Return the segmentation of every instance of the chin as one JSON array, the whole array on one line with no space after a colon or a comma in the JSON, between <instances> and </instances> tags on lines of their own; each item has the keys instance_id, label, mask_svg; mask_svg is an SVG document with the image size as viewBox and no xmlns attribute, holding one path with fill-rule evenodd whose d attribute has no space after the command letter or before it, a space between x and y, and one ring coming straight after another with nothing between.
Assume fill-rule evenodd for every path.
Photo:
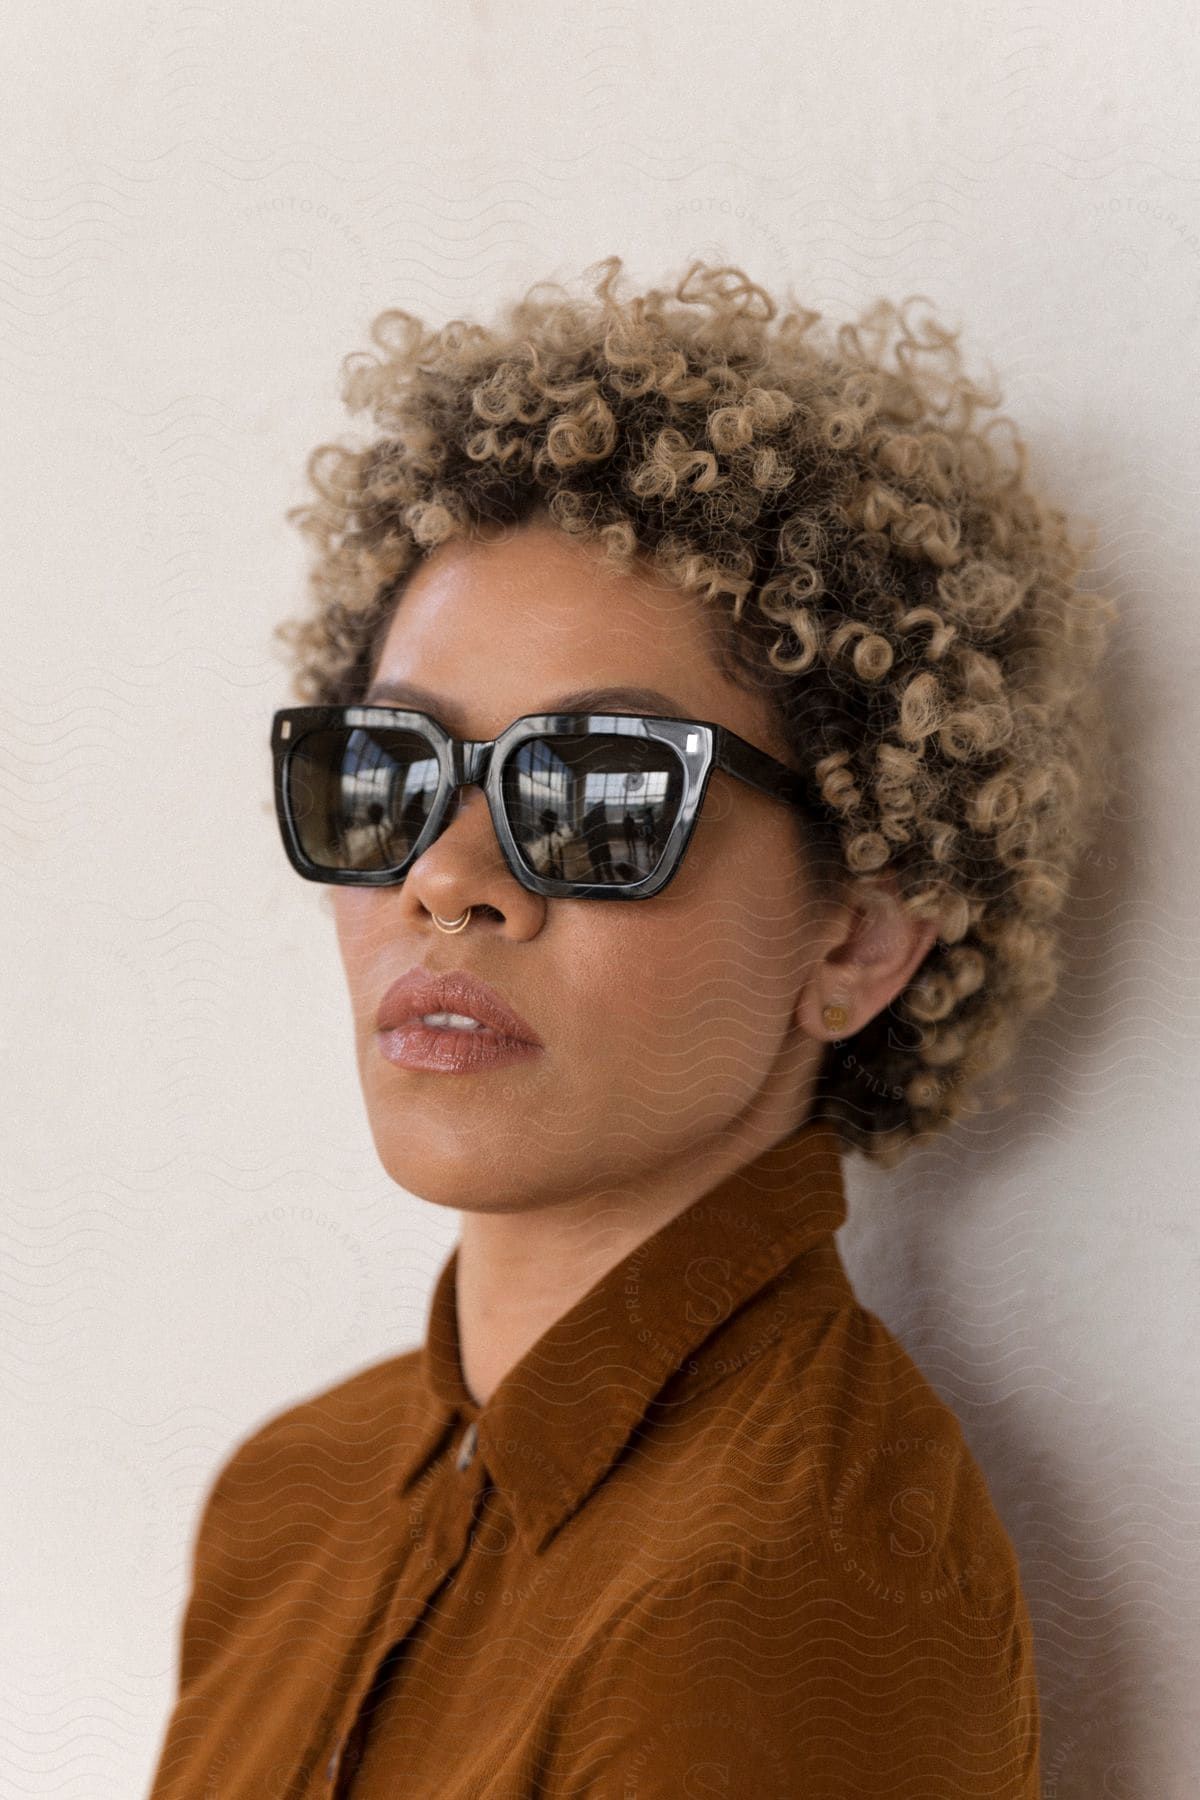
<instances>
[{"instance_id":1,"label":"chin","mask_svg":"<svg viewBox=\"0 0 1200 1800\"><path fill-rule=\"evenodd\" d=\"M465 1211L518 1211L529 1202L501 1189L497 1181L496 1131L488 1126L481 1133L465 1129L462 1117L449 1114L437 1120L419 1116L421 1108L410 1104L402 1112L393 1104L372 1131L377 1156L386 1173L400 1188L434 1205Z\"/></svg>"}]
</instances>

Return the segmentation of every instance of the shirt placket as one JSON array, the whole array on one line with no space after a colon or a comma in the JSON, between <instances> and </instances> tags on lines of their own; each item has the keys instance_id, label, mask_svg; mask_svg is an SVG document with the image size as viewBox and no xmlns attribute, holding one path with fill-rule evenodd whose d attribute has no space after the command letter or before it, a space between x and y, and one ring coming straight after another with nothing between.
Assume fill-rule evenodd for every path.
<instances>
[{"instance_id":1,"label":"shirt placket","mask_svg":"<svg viewBox=\"0 0 1200 1800\"><path fill-rule=\"evenodd\" d=\"M332 1718L327 1718L302 1771L304 1784L296 1788L297 1800L343 1800L349 1795L370 1720L361 1710L381 1664L393 1647L412 1631L447 1578L455 1572L469 1551L472 1532L483 1506L487 1485L486 1473L478 1455L478 1427L474 1416L461 1423L435 1462L427 1488L419 1484L398 1503L400 1530L410 1534L415 1524L423 1528L423 1541L414 1545L381 1624L364 1651L349 1694Z\"/></svg>"}]
</instances>

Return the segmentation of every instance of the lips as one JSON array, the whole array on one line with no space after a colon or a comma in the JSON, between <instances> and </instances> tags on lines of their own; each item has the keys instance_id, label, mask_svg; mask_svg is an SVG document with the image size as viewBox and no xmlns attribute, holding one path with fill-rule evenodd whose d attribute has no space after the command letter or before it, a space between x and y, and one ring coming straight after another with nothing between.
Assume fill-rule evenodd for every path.
<instances>
[{"instance_id":1,"label":"lips","mask_svg":"<svg viewBox=\"0 0 1200 1800\"><path fill-rule=\"evenodd\" d=\"M388 988L379 1006L376 1021L376 1030L391 1031L431 1013L448 1012L468 1015L499 1036L539 1047L542 1042L530 1025L487 983L463 970L449 970L439 973L414 966Z\"/></svg>"}]
</instances>

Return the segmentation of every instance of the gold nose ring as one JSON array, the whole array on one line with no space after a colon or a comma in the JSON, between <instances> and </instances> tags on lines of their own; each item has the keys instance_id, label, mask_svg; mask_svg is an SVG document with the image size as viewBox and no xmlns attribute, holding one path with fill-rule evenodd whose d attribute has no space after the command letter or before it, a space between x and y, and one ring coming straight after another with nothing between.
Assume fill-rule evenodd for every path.
<instances>
[{"instance_id":1,"label":"gold nose ring","mask_svg":"<svg viewBox=\"0 0 1200 1800\"><path fill-rule=\"evenodd\" d=\"M451 933L461 931L466 925L469 920L472 908L468 907L459 920L452 922L443 921L436 913L432 914L435 925L444 932Z\"/></svg>"}]
</instances>

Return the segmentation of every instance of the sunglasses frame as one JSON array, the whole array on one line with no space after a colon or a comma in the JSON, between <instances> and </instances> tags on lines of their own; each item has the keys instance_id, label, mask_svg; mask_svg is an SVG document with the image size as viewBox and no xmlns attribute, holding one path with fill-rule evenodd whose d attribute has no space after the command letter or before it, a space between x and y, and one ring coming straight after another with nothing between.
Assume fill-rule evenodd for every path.
<instances>
[{"instance_id":1,"label":"sunglasses frame","mask_svg":"<svg viewBox=\"0 0 1200 1800\"><path fill-rule=\"evenodd\" d=\"M417 710L362 704L346 706L311 705L287 707L274 712L271 735L275 807L286 854L297 873L306 879L334 885L391 886L402 883L413 863L442 833L456 794L463 786L476 785L484 790L498 842L511 873L526 890L550 898L589 898L623 901L651 898L666 887L681 866L715 768L813 817L814 809L805 778L724 726L710 721L631 713L531 713L517 718L494 740L457 740L435 717ZM523 862L505 812L501 785L506 759L528 739L585 732L635 736L668 745L684 770L684 793L657 866L647 875L624 885L577 882L539 875ZM439 762L439 787L430 814L404 863L382 870L336 870L313 863L303 850L288 798L287 775L294 752L310 732L333 728L414 730L426 734Z\"/></svg>"}]
</instances>

